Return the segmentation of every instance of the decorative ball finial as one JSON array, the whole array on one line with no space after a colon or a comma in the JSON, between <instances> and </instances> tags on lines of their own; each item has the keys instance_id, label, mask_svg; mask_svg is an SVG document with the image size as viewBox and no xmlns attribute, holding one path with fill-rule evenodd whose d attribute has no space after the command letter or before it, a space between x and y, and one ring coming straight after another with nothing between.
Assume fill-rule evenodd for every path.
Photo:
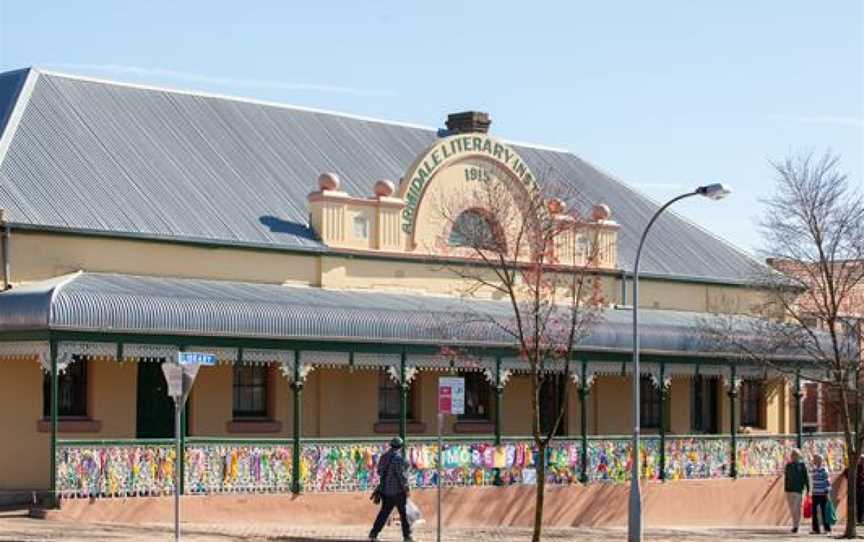
<instances>
[{"instance_id":1,"label":"decorative ball finial","mask_svg":"<svg viewBox=\"0 0 864 542\"><path fill-rule=\"evenodd\" d=\"M564 213L566 209L566 205L561 199L557 198L552 198L547 201L547 208L549 212L553 215L559 215Z\"/></svg>"},{"instance_id":2,"label":"decorative ball finial","mask_svg":"<svg viewBox=\"0 0 864 542\"><path fill-rule=\"evenodd\" d=\"M318 185L320 190L325 191L334 191L338 189L340 185L340 181L338 175L334 173L330 172L324 172L319 175L318 181Z\"/></svg>"},{"instance_id":3,"label":"decorative ball finial","mask_svg":"<svg viewBox=\"0 0 864 542\"><path fill-rule=\"evenodd\" d=\"M374 192L375 196L380 197L389 197L393 194L395 190L395 186L393 182L387 179L381 179L375 182L374 188Z\"/></svg>"},{"instance_id":4,"label":"decorative ball finial","mask_svg":"<svg viewBox=\"0 0 864 542\"><path fill-rule=\"evenodd\" d=\"M592 207L591 216L594 221L604 221L608 220L611 216L611 210L609 206L605 204L597 204Z\"/></svg>"}]
</instances>

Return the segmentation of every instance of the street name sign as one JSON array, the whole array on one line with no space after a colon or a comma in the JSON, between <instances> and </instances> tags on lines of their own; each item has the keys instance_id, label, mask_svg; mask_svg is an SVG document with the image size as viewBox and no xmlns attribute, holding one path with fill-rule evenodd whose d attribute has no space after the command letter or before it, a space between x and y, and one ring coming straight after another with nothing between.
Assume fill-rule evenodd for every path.
<instances>
[{"instance_id":1,"label":"street name sign","mask_svg":"<svg viewBox=\"0 0 864 542\"><path fill-rule=\"evenodd\" d=\"M195 352L178 352L178 363L181 365L197 365L212 366L216 364L217 360L215 354Z\"/></svg>"}]
</instances>

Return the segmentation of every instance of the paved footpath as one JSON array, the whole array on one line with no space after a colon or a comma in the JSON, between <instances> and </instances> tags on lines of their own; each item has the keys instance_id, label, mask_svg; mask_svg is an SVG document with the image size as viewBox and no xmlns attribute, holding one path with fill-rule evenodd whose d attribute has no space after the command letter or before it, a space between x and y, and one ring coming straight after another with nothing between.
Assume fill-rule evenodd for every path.
<instances>
[{"instance_id":1,"label":"paved footpath","mask_svg":"<svg viewBox=\"0 0 864 542\"><path fill-rule=\"evenodd\" d=\"M23 513L5 513L0 516L0 542L36 541L95 542L101 541L120 542L144 541L149 542L173 541L172 526L165 524L149 525L100 524L37 520L29 518ZM276 541L289 542L308 542L323 541L352 542L365 540L365 528L325 526L318 528L291 528L286 524L224 525L183 524L183 540L189 542L222 542L235 541L262 542ZM829 537L805 534L793 535L782 529L725 529L694 528L690 529L647 529L645 539L652 541L693 542L728 542L737 540L784 541L825 540ZM446 531L443 540L450 542L522 542L530 540L530 529L508 529L462 529ZM626 532L622 529L547 529L543 539L553 542L626 541ZM435 532L428 526L423 526L416 532L418 541L431 542L435 540ZM401 539L397 528L391 526L383 534L380 540L396 542Z\"/></svg>"}]
</instances>

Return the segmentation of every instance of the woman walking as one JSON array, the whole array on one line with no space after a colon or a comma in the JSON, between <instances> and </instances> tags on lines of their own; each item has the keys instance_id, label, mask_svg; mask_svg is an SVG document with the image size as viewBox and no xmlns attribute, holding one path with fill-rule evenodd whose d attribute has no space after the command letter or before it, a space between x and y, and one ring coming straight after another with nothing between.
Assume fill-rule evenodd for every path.
<instances>
[{"instance_id":1,"label":"woman walking","mask_svg":"<svg viewBox=\"0 0 864 542\"><path fill-rule=\"evenodd\" d=\"M829 472L823 463L823 459L821 455L816 455L813 459L813 468L811 473L812 489L812 534L820 534L820 527L819 520L820 516L826 533L830 533L831 529L827 512L827 508L830 490L830 483Z\"/></svg>"}]
</instances>

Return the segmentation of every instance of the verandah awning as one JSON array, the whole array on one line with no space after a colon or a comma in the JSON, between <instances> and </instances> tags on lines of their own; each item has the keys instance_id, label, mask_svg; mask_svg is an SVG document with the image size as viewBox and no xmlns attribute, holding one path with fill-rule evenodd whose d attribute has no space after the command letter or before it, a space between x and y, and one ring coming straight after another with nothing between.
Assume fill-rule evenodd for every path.
<instances>
[{"instance_id":1,"label":"verandah awning","mask_svg":"<svg viewBox=\"0 0 864 542\"><path fill-rule=\"evenodd\" d=\"M514 347L514 339L483 316L489 315L500 321L512 315L512 308L508 302L392 292L347 290L223 281L154 277L82 272L16 288L0 294L0 336L32 331L77 332L112 335L129 334L142 337L134 343L148 343L147 337L166 336L260 340L312 341L321 343L451 346L501 348ZM708 356L725 365L728 361L704 348L699 327L709 315L703 313L644 309L640 311L640 339L644 354L667 357L672 362ZM632 311L611 308L605 311L590 335L579 343L578 350L584 353L618 353L624 362L632 347ZM161 345L129 345L159 358ZM625 372L625 365L612 363L608 372ZM320 353L322 365L335 359L332 354ZM249 350L243 359L254 362L255 353ZM109 349L110 337L103 347Z\"/></svg>"}]
</instances>

